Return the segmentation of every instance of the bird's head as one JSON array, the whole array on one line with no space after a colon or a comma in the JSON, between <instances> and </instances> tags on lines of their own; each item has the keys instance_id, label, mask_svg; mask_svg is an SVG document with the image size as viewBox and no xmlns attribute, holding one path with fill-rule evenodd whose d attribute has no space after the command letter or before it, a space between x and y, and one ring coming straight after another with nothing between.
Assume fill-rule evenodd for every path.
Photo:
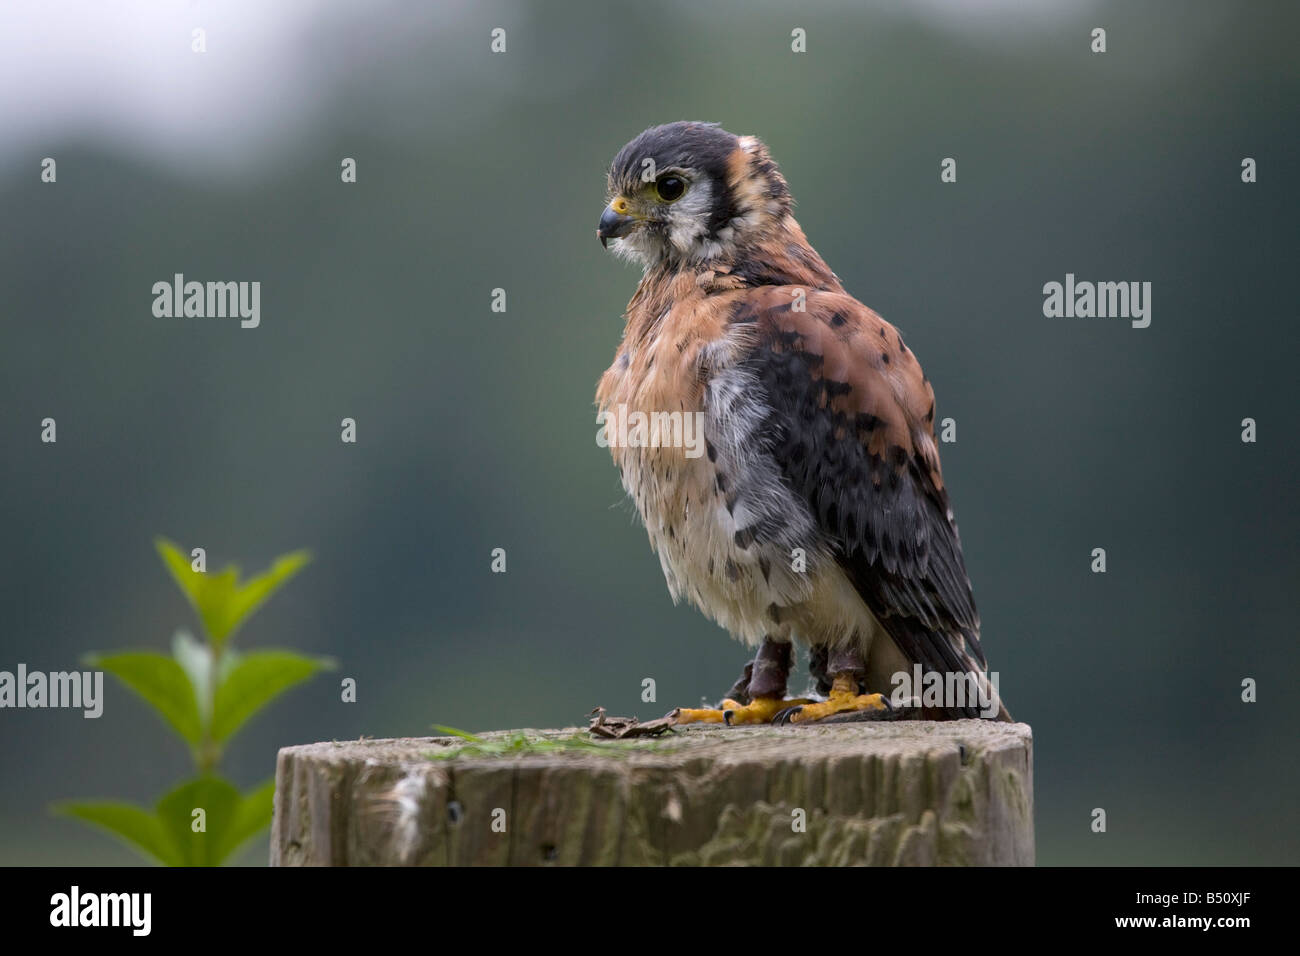
<instances>
[{"instance_id":1,"label":"bird's head","mask_svg":"<svg viewBox=\"0 0 1300 956\"><path fill-rule=\"evenodd\" d=\"M790 213L791 201L788 187L764 145L755 137L734 135L711 123L677 122L648 129L624 146L612 162L608 176L608 204L601 216L596 235L605 246L613 240L613 252L649 267L666 262L696 262L732 258L770 233Z\"/></svg>"}]
</instances>

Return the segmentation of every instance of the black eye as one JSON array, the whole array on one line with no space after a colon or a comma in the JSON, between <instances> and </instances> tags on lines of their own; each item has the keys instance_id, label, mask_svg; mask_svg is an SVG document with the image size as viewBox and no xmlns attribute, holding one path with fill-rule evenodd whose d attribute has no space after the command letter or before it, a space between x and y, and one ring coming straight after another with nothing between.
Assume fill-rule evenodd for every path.
<instances>
[{"instance_id":1,"label":"black eye","mask_svg":"<svg viewBox=\"0 0 1300 956\"><path fill-rule=\"evenodd\" d=\"M665 202L673 202L680 198L686 190L686 182L678 176L668 175L656 181L656 191L659 198Z\"/></svg>"}]
</instances>

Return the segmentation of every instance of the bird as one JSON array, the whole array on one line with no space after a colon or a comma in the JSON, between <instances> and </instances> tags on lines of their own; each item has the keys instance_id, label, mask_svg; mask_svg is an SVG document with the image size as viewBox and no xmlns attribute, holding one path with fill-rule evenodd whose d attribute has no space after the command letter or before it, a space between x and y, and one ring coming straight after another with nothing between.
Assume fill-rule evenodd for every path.
<instances>
[{"instance_id":1,"label":"bird","mask_svg":"<svg viewBox=\"0 0 1300 956\"><path fill-rule=\"evenodd\" d=\"M896 328L849 294L794 220L792 192L765 144L755 136L732 134L713 122L674 122L646 129L621 148L610 165L597 237L607 250L642 267L642 276L624 314L624 335L595 392L600 443L606 445L658 556L673 602L688 601L756 653L716 707L677 707L668 716L673 723L782 724L889 719L911 706L911 715L929 719L1010 718L987 671L978 616L936 444L934 389ZM796 643L806 648L813 687L805 697L786 697ZM898 697L902 674L919 674L928 688L969 689L971 694ZM692 424L704 440L691 447Z\"/></svg>"}]
</instances>

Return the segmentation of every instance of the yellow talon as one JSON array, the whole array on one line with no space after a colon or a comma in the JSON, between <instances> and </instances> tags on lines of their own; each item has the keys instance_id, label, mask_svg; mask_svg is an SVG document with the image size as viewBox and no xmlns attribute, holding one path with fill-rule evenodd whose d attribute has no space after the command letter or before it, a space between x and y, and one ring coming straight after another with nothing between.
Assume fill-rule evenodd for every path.
<instances>
[{"instance_id":1,"label":"yellow talon","mask_svg":"<svg viewBox=\"0 0 1300 956\"><path fill-rule=\"evenodd\" d=\"M723 709L731 713L731 717L728 723L732 725L770 723L777 714L791 706L796 706L811 703L805 699L785 699L774 697L756 697L750 704L742 706L731 700L723 701Z\"/></svg>"},{"instance_id":2,"label":"yellow talon","mask_svg":"<svg viewBox=\"0 0 1300 956\"><path fill-rule=\"evenodd\" d=\"M727 723L732 725L769 723L780 712L792 706L806 705L810 703L807 699L786 699L774 697L757 697L749 704L743 705L732 699L723 700L718 709L702 709L680 708L673 712L679 724L699 722L704 723Z\"/></svg>"},{"instance_id":3,"label":"yellow talon","mask_svg":"<svg viewBox=\"0 0 1300 956\"><path fill-rule=\"evenodd\" d=\"M801 723L819 720L835 714L854 711L888 711L890 707L883 695L878 693L862 695L858 695L856 678L849 673L835 676L829 697L826 701L807 704L788 718L790 722Z\"/></svg>"},{"instance_id":4,"label":"yellow talon","mask_svg":"<svg viewBox=\"0 0 1300 956\"><path fill-rule=\"evenodd\" d=\"M724 711L720 709L677 708L667 716L675 718L677 724L700 723L723 723L725 719Z\"/></svg>"}]
</instances>

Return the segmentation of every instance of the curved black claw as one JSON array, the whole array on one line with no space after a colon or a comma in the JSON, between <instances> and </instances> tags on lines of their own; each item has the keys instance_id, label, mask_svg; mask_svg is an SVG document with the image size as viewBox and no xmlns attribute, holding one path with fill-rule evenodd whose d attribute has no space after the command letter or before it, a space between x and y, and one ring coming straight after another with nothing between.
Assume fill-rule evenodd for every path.
<instances>
[{"instance_id":1,"label":"curved black claw","mask_svg":"<svg viewBox=\"0 0 1300 956\"><path fill-rule=\"evenodd\" d=\"M723 712L724 723L728 726L732 726L733 722L734 710L728 709Z\"/></svg>"},{"instance_id":2,"label":"curved black claw","mask_svg":"<svg viewBox=\"0 0 1300 956\"><path fill-rule=\"evenodd\" d=\"M790 725L794 716L802 711L803 705L797 705L780 710L772 719L771 723L776 726L783 726Z\"/></svg>"}]
</instances>

